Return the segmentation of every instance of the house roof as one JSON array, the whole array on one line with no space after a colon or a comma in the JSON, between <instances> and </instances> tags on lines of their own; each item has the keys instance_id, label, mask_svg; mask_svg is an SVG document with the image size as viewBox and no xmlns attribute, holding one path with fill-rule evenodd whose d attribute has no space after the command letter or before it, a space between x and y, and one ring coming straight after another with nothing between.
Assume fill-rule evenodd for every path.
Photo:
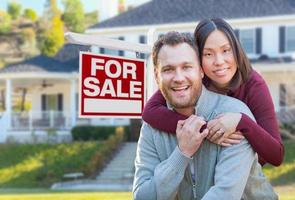
<instances>
[{"instance_id":1,"label":"house roof","mask_svg":"<svg viewBox=\"0 0 295 200\"><path fill-rule=\"evenodd\" d=\"M55 57L49 57L42 55L37 56L27 60L14 64L9 65L5 67L0 70L0 74L3 73L13 73L40 72L53 72L64 73L78 71L79 69L79 51L87 51L89 48L89 46L80 45L72 44L65 44L58 53L57 53Z\"/></svg>"},{"instance_id":2,"label":"house roof","mask_svg":"<svg viewBox=\"0 0 295 200\"><path fill-rule=\"evenodd\" d=\"M151 1L119 15L89 27L89 29L96 29L116 27L133 26L152 25L174 23L194 22L206 18L219 17L227 19L247 18L295 14L295 0L248 0L244 1L230 0L160 0L153 0Z\"/></svg>"}]
</instances>

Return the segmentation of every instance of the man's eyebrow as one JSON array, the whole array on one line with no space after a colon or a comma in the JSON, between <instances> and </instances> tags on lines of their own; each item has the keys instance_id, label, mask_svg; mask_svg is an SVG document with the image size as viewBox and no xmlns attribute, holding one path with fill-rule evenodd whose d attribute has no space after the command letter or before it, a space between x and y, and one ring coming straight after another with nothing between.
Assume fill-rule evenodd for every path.
<instances>
[{"instance_id":1,"label":"man's eyebrow","mask_svg":"<svg viewBox=\"0 0 295 200\"><path fill-rule=\"evenodd\" d=\"M164 65L166 66L162 66L161 69L169 68L173 68L175 66L169 65Z\"/></svg>"}]
</instances>

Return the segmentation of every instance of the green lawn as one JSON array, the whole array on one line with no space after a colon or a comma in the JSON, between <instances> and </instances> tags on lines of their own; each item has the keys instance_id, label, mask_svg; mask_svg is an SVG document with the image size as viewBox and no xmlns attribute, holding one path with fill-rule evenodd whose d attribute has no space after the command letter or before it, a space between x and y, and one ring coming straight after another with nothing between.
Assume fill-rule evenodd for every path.
<instances>
[{"instance_id":1,"label":"green lawn","mask_svg":"<svg viewBox=\"0 0 295 200\"><path fill-rule=\"evenodd\" d=\"M295 141L284 141L285 149L285 157L284 161L282 165L278 167L267 166L263 168L263 170L265 174L269 179L274 187L276 191L279 195L280 196L280 200L295 200Z\"/></svg>"},{"instance_id":2,"label":"green lawn","mask_svg":"<svg viewBox=\"0 0 295 200\"><path fill-rule=\"evenodd\" d=\"M85 191L87 192L75 191L52 191L48 189L8 189L4 187L0 188L0 200L128 200L132 199L132 192L93 192ZM295 200L295 141L285 141L285 158L284 162L280 167L276 167L266 166L263 170L267 176L270 180L275 189L275 191L279 194L280 200ZM0 165L2 162L2 166L0 168L0 176L2 171L6 168L13 168L13 172L21 172L18 170L16 170L15 165L21 161L30 160L31 155L25 151L17 151L22 153L20 156L12 158L12 156L5 152L5 148L0 149L6 156L2 155L6 160L0 160ZM36 149L36 153L33 157L39 157L42 148L40 149ZM8 178L2 174L2 179L1 177L0 182ZM87 144L91 146L95 144ZM65 150L64 145L62 149ZM33 149L30 149L32 153Z\"/></svg>"},{"instance_id":3,"label":"green lawn","mask_svg":"<svg viewBox=\"0 0 295 200\"><path fill-rule=\"evenodd\" d=\"M75 192L71 191L65 192L53 192L49 191L45 192L38 192L34 191L33 193L29 193L15 194L4 194L0 195L0 200L128 200L132 199L132 193L130 192Z\"/></svg>"},{"instance_id":4,"label":"green lawn","mask_svg":"<svg viewBox=\"0 0 295 200\"><path fill-rule=\"evenodd\" d=\"M123 132L118 131L106 140L100 141L90 141L84 142L76 141L71 143L59 144L0 144L0 188L49 188L54 183L64 181L63 175L67 173L78 172L83 172L86 178L92 175L100 168L111 153L115 150L119 143L119 142L123 140Z\"/></svg>"}]
</instances>

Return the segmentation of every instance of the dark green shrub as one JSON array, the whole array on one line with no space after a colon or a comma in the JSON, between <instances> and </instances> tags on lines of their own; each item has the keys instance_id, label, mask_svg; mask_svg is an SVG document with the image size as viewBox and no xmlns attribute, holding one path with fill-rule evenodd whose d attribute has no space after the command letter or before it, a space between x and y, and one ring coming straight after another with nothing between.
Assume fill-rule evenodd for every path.
<instances>
[{"instance_id":1,"label":"dark green shrub","mask_svg":"<svg viewBox=\"0 0 295 200\"><path fill-rule=\"evenodd\" d=\"M114 134L118 128L119 127L107 126L77 126L73 128L72 128L71 132L73 140L85 141L94 140L106 140L109 136ZM126 128L128 127L124 127L124 130L128 129Z\"/></svg>"}]
</instances>

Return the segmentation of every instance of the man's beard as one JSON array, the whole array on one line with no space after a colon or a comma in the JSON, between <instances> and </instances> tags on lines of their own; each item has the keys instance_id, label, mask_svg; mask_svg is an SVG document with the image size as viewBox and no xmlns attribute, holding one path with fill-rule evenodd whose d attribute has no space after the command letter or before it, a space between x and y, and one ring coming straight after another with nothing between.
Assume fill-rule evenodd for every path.
<instances>
[{"instance_id":1,"label":"man's beard","mask_svg":"<svg viewBox=\"0 0 295 200\"><path fill-rule=\"evenodd\" d=\"M188 96L186 96L183 98L176 98L165 88L161 86L159 86L162 93L167 102L175 109L183 109L193 107L195 107L197 101L200 95L202 86L202 83L198 83L196 82L190 86L189 90L191 90L191 91Z\"/></svg>"}]
</instances>

